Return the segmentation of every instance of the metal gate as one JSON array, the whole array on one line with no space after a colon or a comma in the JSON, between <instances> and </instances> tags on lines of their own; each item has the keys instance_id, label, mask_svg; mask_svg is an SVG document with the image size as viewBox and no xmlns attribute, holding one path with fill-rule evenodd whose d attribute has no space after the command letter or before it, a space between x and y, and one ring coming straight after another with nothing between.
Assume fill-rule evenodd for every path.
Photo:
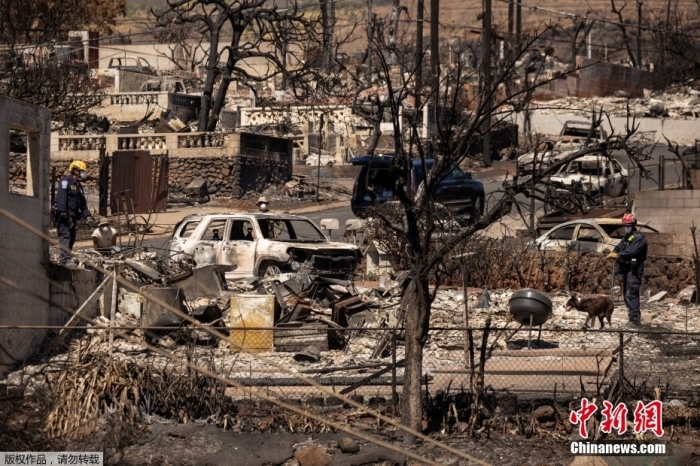
<instances>
[{"instance_id":1,"label":"metal gate","mask_svg":"<svg viewBox=\"0 0 700 466\"><path fill-rule=\"evenodd\" d=\"M151 155L149 151L138 151L115 151L112 156L112 162L111 193L110 197L112 214L121 213L138 214L165 211L167 202L168 188L168 155Z\"/></svg>"}]
</instances>

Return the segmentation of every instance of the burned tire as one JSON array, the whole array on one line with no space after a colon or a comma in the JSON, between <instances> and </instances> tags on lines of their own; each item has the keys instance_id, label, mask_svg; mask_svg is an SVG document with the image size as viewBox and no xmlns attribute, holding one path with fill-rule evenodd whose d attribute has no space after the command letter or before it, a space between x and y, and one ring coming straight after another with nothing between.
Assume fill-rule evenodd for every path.
<instances>
[{"instance_id":1,"label":"burned tire","mask_svg":"<svg viewBox=\"0 0 700 466\"><path fill-rule=\"evenodd\" d=\"M260 266L258 270L258 277L271 277L276 276L284 272L281 264L277 262L273 261L263 261Z\"/></svg>"}]
</instances>

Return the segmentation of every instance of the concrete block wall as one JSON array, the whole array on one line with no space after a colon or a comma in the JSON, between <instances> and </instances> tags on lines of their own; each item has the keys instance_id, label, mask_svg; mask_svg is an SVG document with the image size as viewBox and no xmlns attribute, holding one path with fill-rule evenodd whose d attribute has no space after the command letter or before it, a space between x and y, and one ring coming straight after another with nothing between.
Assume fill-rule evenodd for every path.
<instances>
[{"instance_id":1,"label":"concrete block wall","mask_svg":"<svg viewBox=\"0 0 700 466\"><path fill-rule=\"evenodd\" d=\"M77 309L92 293L102 281L104 277L96 271L85 269L70 269L54 264L50 264L49 275L52 281L50 287L51 303L49 317L49 325L63 326L72 316L63 309ZM85 309L82 315L92 318L99 316L99 299L95 301L89 308ZM77 326L83 326L85 321L79 321Z\"/></svg>"},{"instance_id":2,"label":"concrete block wall","mask_svg":"<svg viewBox=\"0 0 700 466\"><path fill-rule=\"evenodd\" d=\"M692 224L700 225L700 191L690 190L666 190L664 191L642 191L636 194L634 208L634 212L637 216L640 223L645 223L663 233L689 233L689 229ZM688 236L689 241L693 240Z\"/></svg>"},{"instance_id":3,"label":"concrete block wall","mask_svg":"<svg viewBox=\"0 0 700 466\"><path fill-rule=\"evenodd\" d=\"M47 325L49 321L48 243L41 237L10 218L5 212L18 218L28 226L47 235L49 224L49 196L50 112L46 109L5 97L0 95L0 210L0 276L3 280L0 284L0 325ZM46 330L14 330L0 330L0 373L6 372L11 366L27 358L43 341ZM11 129L25 131L28 137L26 194L10 193L9 133Z\"/></svg>"},{"instance_id":4,"label":"concrete block wall","mask_svg":"<svg viewBox=\"0 0 700 466\"><path fill-rule=\"evenodd\" d=\"M627 91L631 97L643 97L643 88L654 88L653 73L617 64L606 62L598 62L582 57L577 58L579 68L577 72L560 79L554 80L542 86L535 91L535 98L544 99L555 99L569 96L576 97L600 97L613 95L617 91Z\"/></svg>"},{"instance_id":5,"label":"concrete block wall","mask_svg":"<svg viewBox=\"0 0 700 466\"><path fill-rule=\"evenodd\" d=\"M649 233L645 234L648 244L648 254L652 256L667 257L691 257L694 253L694 249L692 237L689 230L677 233Z\"/></svg>"}]
</instances>

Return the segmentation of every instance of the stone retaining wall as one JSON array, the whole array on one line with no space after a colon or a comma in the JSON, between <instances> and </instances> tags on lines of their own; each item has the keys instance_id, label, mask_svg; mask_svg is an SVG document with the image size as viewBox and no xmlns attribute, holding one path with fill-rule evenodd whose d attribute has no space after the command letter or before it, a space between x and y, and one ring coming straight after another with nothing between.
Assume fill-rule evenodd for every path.
<instances>
[{"instance_id":1,"label":"stone retaining wall","mask_svg":"<svg viewBox=\"0 0 700 466\"><path fill-rule=\"evenodd\" d=\"M518 289L526 287L547 291L561 290L565 289L585 293L610 293L612 265L602 254L582 253L545 252L541 255L536 252L530 252L515 254L507 250L489 250L472 260L470 267L470 286L480 287L487 286L491 289L507 288ZM695 284L692 257L649 256L645 264L644 289L652 292L665 291L673 295L686 287ZM620 286L620 275L616 275L616 285Z\"/></svg>"},{"instance_id":2,"label":"stone retaining wall","mask_svg":"<svg viewBox=\"0 0 700 466\"><path fill-rule=\"evenodd\" d=\"M291 164L286 161L263 159L257 157L241 156L225 157L214 159L209 157L195 158L188 158L176 157L170 159L169 192L170 196L180 196L184 195L183 189L195 178L200 176L208 180L211 194L218 196L239 198L250 192L256 192L271 184L279 184L291 178Z\"/></svg>"},{"instance_id":3,"label":"stone retaining wall","mask_svg":"<svg viewBox=\"0 0 700 466\"><path fill-rule=\"evenodd\" d=\"M291 178L291 160L283 160L254 156L238 155L240 156L204 157L170 157L169 184L169 197L184 197L184 188L195 178L200 176L209 181L210 194L219 197L229 197L240 198L251 192L258 192L270 185L280 184ZM10 183L23 189L26 182L26 154L10 154ZM99 165L96 161L88 162L88 177L83 184L88 189L95 188L98 177ZM56 170L56 175L59 180L67 171L70 161L51 160L51 168Z\"/></svg>"},{"instance_id":4,"label":"stone retaining wall","mask_svg":"<svg viewBox=\"0 0 700 466\"><path fill-rule=\"evenodd\" d=\"M26 154L16 153L10 153L9 164L10 183L23 189L26 184ZM55 172L57 179L60 179L63 175L67 173L71 161L59 160L50 160L50 173ZM97 162L87 163L88 169L88 177L84 184L88 187L94 187L98 176L99 166Z\"/></svg>"}]
</instances>

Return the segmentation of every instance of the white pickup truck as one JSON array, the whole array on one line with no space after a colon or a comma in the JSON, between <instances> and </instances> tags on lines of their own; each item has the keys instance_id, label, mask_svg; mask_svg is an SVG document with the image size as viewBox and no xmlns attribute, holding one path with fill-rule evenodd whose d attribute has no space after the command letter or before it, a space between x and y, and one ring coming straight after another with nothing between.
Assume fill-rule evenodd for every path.
<instances>
[{"instance_id":1,"label":"white pickup truck","mask_svg":"<svg viewBox=\"0 0 700 466\"><path fill-rule=\"evenodd\" d=\"M130 71L150 75L155 75L155 71L148 62L148 61L140 57L132 56L124 56L120 57L115 57L111 58L107 68L97 69L95 77L100 85L105 86L113 86L118 72L119 70Z\"/></svg>"},{"instance_id":2,"label":"white pickup truck","mask_svg":"<svg viewBox=\"0 0 700 466\"><path fill-rule=\"evenodd\" d=\"M582 148L590 131L591 123L586 121L567 120L564 124L558 137L541 142L536 149L525 154L519 157L517 161L518 176L531 176L534 168L537 175L546 169L551 165L567 157ZM601 128L597 128L592 132L591 142L601 142L607 138L607 134L605 130Z\"/></svg>"},{"instance_id":3,"label":"white pickup truck","mask_svg":"<svg viewBox=\"0 0 700 466\"><path fill-rule=\"evenodd\" d=\"M108 66L106 69L100 70L104 73L110 73L115 76L117 70L122 70L142 73L144 74L155 75L155 71L148 62L144 58L132 56L126 56L122 57L115 57L111 58Z\"/></svg>"}]
</instances>

